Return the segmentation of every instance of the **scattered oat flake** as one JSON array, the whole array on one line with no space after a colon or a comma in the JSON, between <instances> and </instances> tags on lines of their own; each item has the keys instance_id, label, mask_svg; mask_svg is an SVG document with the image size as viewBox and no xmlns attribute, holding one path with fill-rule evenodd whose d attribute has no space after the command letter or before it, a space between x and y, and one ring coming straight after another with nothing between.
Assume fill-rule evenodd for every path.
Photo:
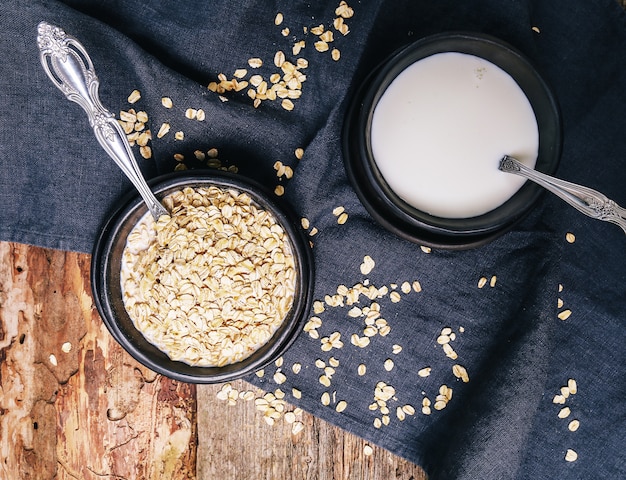
<instances>
[{"instance_id":1,"label":"scattered oat flake","mask_svg":"<svg viewBox=\"0 0 626 480\"><path fill-rule=\"evenodd\" d=\"M565 237L567 242L571 244L575 242L576 238L574 234L570 232L567 232Z\"/></svg>"},{"instance_id":2,"label":"scattered oat flake","mask_svg":"<svg viewBox=\"0 0 626 480\"><path fill-rule=\"evenodd\" d=\"M276 372L273 377L275 383L279 384L283 384L287 379L287 378L285 374L281 372Z\"/></svg>"},{"instance_id":3,"label":"scattered oat flake","mask_svg":"<svg viewBox=\"0 0 626 480\"><path fill-rule=\"evenodd\" d=\"M320 40L321 40L328 43L332 43L334 40L334 35L332 31L330 30L326 30L320 35L319 36Z\"/></svg>"},{"instance_id":4,"label":"scattered oat flake","mask_svg":"<svg viewBox=\"0 0 626 480\"><path fill-rule=\"evenodd\" d=\"M325 52L329 50L329 46L328 43L322 40L320 40L314 43L314 45L315 49L319 52Z\"/></svg>"},{"instance_id":5,"label":"scattered oat flake","mask_svg":"<svg viewBox=\"0 0 626 480\"><path fill-rule=\"evenodd\" d=\"M311 28L311 33L315 35L321 35L324 31L325 29L323 24L321 24Z\"/></svg>"},{"instance_id":6,"label":"scattered oat flake","mask_svg":"<svg viewBox=\"0 0 626 480\"><path fill-rule=\"evenodd\" d=\"M303 40L300 41L295 43L294 44L292 48L292 52L294 56L299 54L304 47L305 49L305 41Z\"/></svg>"},{"instance_id":7,"label":"scattered oat flake","mask_svg":"<svg viewBox=\"0 0 626 480\"><path fill-rule=\"evenodd\" d=\"M282 13L280 12L278 12L274 20L274 24L277 26L282 24L284 17Z\"/></svg>"},{"instance_id":8,"label":"scattered oat flake","mask_svg":"<svg viewBox=\"0 0 626 480\"><path fill-rule=\"evenodd\" d=\"M152 156L152 151L150 147L148 146L141 146L140 148L140 152L141 156L145 159L150 159Z\"/></svg>"},{"instance_id":9,"label":"scattered oat flake","mask_svg":"<svg viewBox=\"0 0 626 480\"><path fill-rule=\"evenodd\" d=\"M175 139L178 140L184 140L184 132L180 131L177 131L175 134Z\"/></svg>"},{"instance_id":10,"label":"scattered oat flake","mask_svg":"<svg viewBox=\"0 0 626 480\"><path fill-rule=\"evenodd\" d=\"M281 103L282 108L288 111L292 111L294 108L294 106L293 102L289 99L283 99Z\"/></svg>"},{"instance_id":11,"label":"scattered oat flake","mask_svg":"<svg viewBox=\"0 0 626 480\"><path fill-rule=\"evenodd\" d=\"M133 124L137 119L136 115L133 110L131 111L120 111L120 120L124 122L127 122Z\"/></svg>"},{"instance_id":12,"label":"scattered oat flake","mask_svg":"<svg viewBox=\"0 0 626 480\"><path fill-rule=\"evenodd\" d=\"M161 138L164 136L169 132L170 128L170 124L168 123L163 123L160 128L157 134L158 139L159 138Z\"/></svg>"},{"instance_id":13,"label":"scattered oat flake","mask_svg":"<svg viewBox=\"0 0 626 480\"><path fill-rule=\"evenodd\" d=\"M577 382L573 379L569 379L568 382L568 388L571 394L576 394L577 392Z\"/></svg>"},{"instance_id":14,"label":"scattered oat flake","mask_svg":"<svg viewBox=\"0 0 626 480\"><path fill-rule=\"evenodd\" d=\"M366 456L370 456L372 455L374 451L372 447L371 446L366 444L363 448L363 454Z\"/></svg>"},{"instance_id":15,"label":"scattered oat flake","mask_svg":"<svg viewBox=\"0 0 626 480\"><path fill-rule=\"evenodd\" d=\"M292 435L296 435L301 432L304 428L304 424L302 422L298 421L297 421L293 423L292 428Z\"/></svg>"},{"instance_id":16,"label":"scattered oat flake","mask_svg":"<svg viewBox=\"0 0 626 480\"><path fill-rule=\"evenodd\" d=\"M343 400L339 402L338 402L335 408L335 410L339 413L343 412L347 407L347 402Z\"/></svg>"},{"instance_id":17,"label":"scattered oat flake","mask_svg":"<svg viewBox=\"0 0 626 480\"><path fill-rule=\"evenodd\" d=\"M279 50L275 54L274 59L274 63L276 67L281 68L285 62L286 61L284 52Z\"/></svg>"},{"instance_id":18,"label":"scattered oat flake","mask_svg":"<svg viewBox=\"0 0 626 480\"><path fill-rule=\"evenodd\" d=\"M401 407L405 414L406 413L408 415L414 415L415 413L415 408L411 405L408 404Z\"/></svg>"},{"instance_id":19,"label":"scattered oat flake","mask_svg":"<svg viewBox=\"0 0 626 480\"><path fill-rule=\"evenodd\" d=\"M402 350L402 346L398 345L399 344L394 344L392 348L392 352L395 354L399 354Z\"/></svg>"},{"instance_id":20,"label":"scattered oat flake","mask_svg":"<svg viewBox=\"0 0 626 480\"><path fill-rule=\"evenodd\" d=\"M286 412L284 416L285 422L289 424L293 424L295 422L296 418L295 412L294 414L293 411L288 411L290 412Z\"/></svg>"},{"instance_id":21,"label":"scattered oat flake","mask_svg":"<svg viewBox=\"0 0 626 480\"><path fill-rule=\"evenodd\" d=\"M260 68L263 64L263 63L262 59L256 57L254 58L250 58L248 61L248 65L252 68Z\"/></svg>"},{"instance_id":22,"label":"scattered oat flake","mask_svg":"<svg viewBox=\"0 0 626 480\"><path fill-rule=\"evenodd\" d=\"M135 90L132 91L127 100L129 101L127 102L133 104L135 103L141 98L141 94L140 91L135 89Z\"/></svg>"},{"instance_id":23,"label":"scattered oat flake","mask_svg":"<svg viewBox=\"0 0 626 480\"><path fill-rule=\"evenodd\" d=\"M562 418L560 419L566 418L570 415L571 411L572 410L568 407L564 407L559 411L558 416L558 418Z\"/></svg>"},{"instance_id":24,"label":"scattered oat flake","mask_svg":"<svg viewBox=\"0 0 626 480\"><path fill-rule=\"evenodd\" d=\"M497 280L497 278L494 274L491 278L490 283L490 287L495 287Z\"/></svg>"},{"instance_id":25,"label":"scattered oat flake","mask_svg":"<svg viewBox=\"0 0 626 480\"><path fill-rule=\"evenodd\" d=\"M338 224L342 225L346 223L348 218L348 215L345 211L338 216L337 221Z\"/></svg>"},{"instance_id":26,"label":"scattered oat flake","mask_svg":"<svg viewBox=\"0 0 626 480\"><path fill-rule=\"evenodd\" d=\"M454 360L458 358L457 354L454 350L449 343L448 344L444 344L442 347L447 357L452 359Z\"/></svg>"},{"instance_id":27,"label":"scattered oat flake","mask_svg":"<svg viewBox=\"0 0 626 480\"><path fill-rule=\"evenodd\" d=\"M567 309L560 312L559 311L558 317L559 319L564 321L568 319L571 315L571 310Z\"/></svg>"},{"instance_id":28,"label":"scattered oat flake","mask_svg":"<svg viewBox=\"0 0 626 480\"><path fill-rule=\"evenodd\" d=\"M338 48L333 48L333 50L331 52L331 57L334 61L338 61L340 59L341 55L340 50L336 49Z\"/></svg>"},{"instance_id":29,"label":"scattered oat flake","mask_svg":"<svg viewBox=\"0 0 626 480\"><path fill-rule=\"evenodd\" d=\"M426 246L420 246L420 248L424 253L428 253L427 254L432 252L432 249L430 247Z\"/></svg>"},{"instance_id":30,"label":"scattered oat flake","mask_svg":"<svg viewBox=\"0 0 626 480\"><path fill-rule=\"evenodd\" d=\"M418 372L418 376L423 377L427 377L430 375L431 371L431 367L427 367L420 369Z\"/></svg>"},{"instance_id":31,"label":"scattered oat flake","mask_svg":"<svg viewBox=\"0 0 626 480\"><path fill-rule=\"evenodd\" d=\"M389 359L387 359L384 363L384 367L386 371L390 371L393 370L394 366L394 364L393 360Z\"/></svg>"},{"instance_id":32,"label":"scattered oat flake","mask_svg":"<svg viewBox=\"0 0 626 480\"><path fill-rule=\"evenodd\" d=\"M324 302L317 300L318 301L314 301L313 307L314 311L314 313L318 314L324 312L325 310ZM321 326L321 319L319 322Z\"/></svg>"},{"instance_id":33,"label":"scattered oat flake","mask_svg":"<svg viewBox=\"0 0 626 480\"><path fill-rule=\"evenodd\" d=\"M54 366L57 366L58 364L56 357L54 354L50 354L49 358L49 362Z\"/></svg>"},{"instance_id":34,"label":"scattered oat flake","mask_svg":"<svg viewBox=\"0 0 626 480\"><path fill-rule=\"evenodd\" d=\"M456 377L460 379L465 383L469 383L469 376L465 368L459 364L455 364L452 369L455 376Z\"/></svg>"},{"instance_id":35,"label":"scattered oat flake","mask_svg":"<svg viewBox=\"0 0 626 480\"><path fill-rule=\"evenodd\" d=\"M565 456L565 460L569 462L573 462L577 460L578 456L577 452L572 449L568 449L566 452Z\"/></svg>"},{"instance_id":36,"label":"scattered oat flake","mask_svg":"<svg viewBox=\"0 0 626 480\"><path fill-rule=\"evenodd\" d=\"M534 32L539 33L540 33L540 28L536 26L532 26L531 28Z\"/></svg>"},{"instance_id":37,"label":"scattered oat flake","mask_svg":"<svg viewBox=\"0 0 626 480\"><path fill-rule=\"evenodd\" d=\"M568 429L573 432L577 431L580 425L580 424L579 420L575 419L568 424Z\"/></svg>"},{"instance_id":38,"label":"scattered oat flake","mask_svg":"<svg viewBox=\"0 0 626 480\"><path fill-rule=\"evenodd\" d=\"M66 342L62 344L61 348L62 352L67 353L69 353L72 349L72 345L70 342Z\"/></svg>"},{"instance_id":39,"label":"scattered oat flake","mask_svg":"<svg viewBox=\"0 0 626 480\"><path fill-rule=\"evenodd\" d=\"M277 196L281 196L284 195L285 190L283 185L277 185L274 190L274 192Z\"/></svg>"},{"instance_id":40,"label":"scattered oat flake","mask_svg":"<svg viewBox=\"0 0 626 480\"><path fill-rule=\"evenodd\" d=\"M342 0L339 5L335 10L335 14L343 18L350 18L354 15L354 10L350 7L348 5L344 0Z\"/></svg>"},{"instance_id":41,"label":"scattered oat flake","mask_svg":"<svg viewBox=\"0 0 626 480\"><path fill-rule=\"evenodd\" d=\"M304 149L302 148L297 148L294 153L296 158L299 160L302 159L302 158L304 154Z\"/></svg>"},{"instance_id":42,"label":"scattered oat flake","mask_svg":"<svg viewBox=\"0 0 626 480\"><path fill-rule=\"evenodd\" d=\"M404 421L406 417L406 414L402 408L403 407L397 407L396 411L396 415L397 417L400 421Z\"/></svg>"},{"instance_id":43,"label":"scattered oat flake","mask_svg":"<svg viewBox=\"0 0 626 480\"><path fill-rule=\"evenodd\" d=\"M480 278L478 282L478 288L481 289L487 284L487 278L483 276L483 277Z\"/></svg>"},{"instance_id":44,"label":"scattered oat flake","mask_svg":"<svg viewBox=\"0 0 626 480\"><path fill-rule=\"evenodd\" d=\"M375 265L375 261L368 255L367 255L363 258L363 262L360 266L360 270L363 275L366 275L370 273L373 269Z\"/></svg>"}]
</instances>

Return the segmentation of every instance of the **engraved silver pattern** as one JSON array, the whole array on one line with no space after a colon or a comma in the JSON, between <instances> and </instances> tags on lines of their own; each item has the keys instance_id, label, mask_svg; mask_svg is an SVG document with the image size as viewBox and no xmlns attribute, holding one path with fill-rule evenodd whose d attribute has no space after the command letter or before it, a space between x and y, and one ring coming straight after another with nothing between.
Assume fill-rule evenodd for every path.
<instances>
[{"instance_id":1,"label":"engraved silver pattern","mask_svg":"<svg viewBox=\"0 0 626 480\"><path fill-rule=\"evenodd\" d=\"M37 42L40 53L40 60L45 72L51 80L63 93L67 99L80 105L87 114L97 140L110 157L114 160L137 189L155 220L168 213L149 188L139 168L125 134L115 117L101 104L98 93L99 83L91 59L80 42L60 28L42 21L38 26Z\"/></svg>"},{"instance_id":2,"label":"engraved silver pattern","mask_svg":"<svg viewBox=\"0 0 626 480\"><path fill-rule=\"evenodd\" d=\"M553 193L584 214L592 218L613 223L621 227L626 234L626 209L622 208L614 201L597 191L587 187L562 180L539 172L526 166L513 157L506 155L500 160L499 168L501 171L522 176L540 185Z\"/></svg>"}]
</instances>

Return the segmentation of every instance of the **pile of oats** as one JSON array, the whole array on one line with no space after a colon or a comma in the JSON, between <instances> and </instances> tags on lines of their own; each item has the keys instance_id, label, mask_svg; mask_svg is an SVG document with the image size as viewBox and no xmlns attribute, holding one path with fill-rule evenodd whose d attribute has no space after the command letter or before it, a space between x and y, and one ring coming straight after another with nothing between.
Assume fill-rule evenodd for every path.
<instances>
[{"instance_id":1,"label":"pile of oats","mask_svg":"<svg viewBox=\"0 0 626 480\"><path fill-rule=\"evenodd\" d=\"M161 217L156 224L148 213L130 233L123 255L121 274L121 282L125 307L136 328L152 343L174 360L197 366L221 366L244 360L267 342L284 320L293 305L297 279L294 259L287 234L271 213L261 208L246 193L211 186L204 188L185 188L166 197L164 203L172 215Z\"/></svg>"}]
</instances>

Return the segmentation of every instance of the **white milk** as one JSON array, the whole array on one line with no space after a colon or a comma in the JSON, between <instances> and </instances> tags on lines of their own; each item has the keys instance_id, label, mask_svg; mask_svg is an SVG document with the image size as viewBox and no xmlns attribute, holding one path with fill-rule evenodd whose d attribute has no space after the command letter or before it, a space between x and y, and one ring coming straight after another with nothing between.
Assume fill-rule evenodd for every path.
<instances>
[{"instance_id":1,"label":"white milk","mask_svg":"<svg viewBox=\"0 0 626 480\"><path fill-rule=\"evenodd\" d=\"M490 62L472 55L449 52L430 56L411 65L393 80L375 108L372 121L371 138L374 159L382 175L393 191L408 204L436 216L451 218L467 218L485 213L499 206L513 195L524 183L524 178L498 171L499 160L507 153L533 168L537 158L539 137L536 119L527 97L509 74Z\"/></svg>"}]
</instances>

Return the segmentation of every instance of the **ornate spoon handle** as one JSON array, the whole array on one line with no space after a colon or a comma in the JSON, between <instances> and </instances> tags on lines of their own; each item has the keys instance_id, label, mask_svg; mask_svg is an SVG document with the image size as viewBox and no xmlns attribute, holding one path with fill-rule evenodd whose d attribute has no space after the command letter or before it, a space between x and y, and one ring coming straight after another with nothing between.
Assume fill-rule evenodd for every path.
<instances>
[{"instance_id":1,"label":"ornate spoon handle","mask_svg":"<svg viewBox=\"0 0 626 480\"><path fill-rule=\"evenodd\" d=\"M619 226L626 232L626 210L596 190L555 178L539 172L524 165L513 157L506 155L500 161L499 167L500 171L516 174L531 180L555 194L584 214L596 219L613 223Z\"/></svg>"},{"instance_id":2,"label":"ornate spoon handle","mask_svg":"<svg viewBox=\"0 0 626 480\"><path fill-rule=\"evenodd\" d=\"M80 105L88 115L90 124L99 143L136 187L155 220L168 213L149 188L137 164L124 132L114 116L102 106L98 94L99 82L90 58L83 46L73 37L65 33L61 28L42 22L38 26L38 35L37 40L40 52L40 60L45 71L54 84L63 92L67 99Z\"/></svg>"}]
</instances>

